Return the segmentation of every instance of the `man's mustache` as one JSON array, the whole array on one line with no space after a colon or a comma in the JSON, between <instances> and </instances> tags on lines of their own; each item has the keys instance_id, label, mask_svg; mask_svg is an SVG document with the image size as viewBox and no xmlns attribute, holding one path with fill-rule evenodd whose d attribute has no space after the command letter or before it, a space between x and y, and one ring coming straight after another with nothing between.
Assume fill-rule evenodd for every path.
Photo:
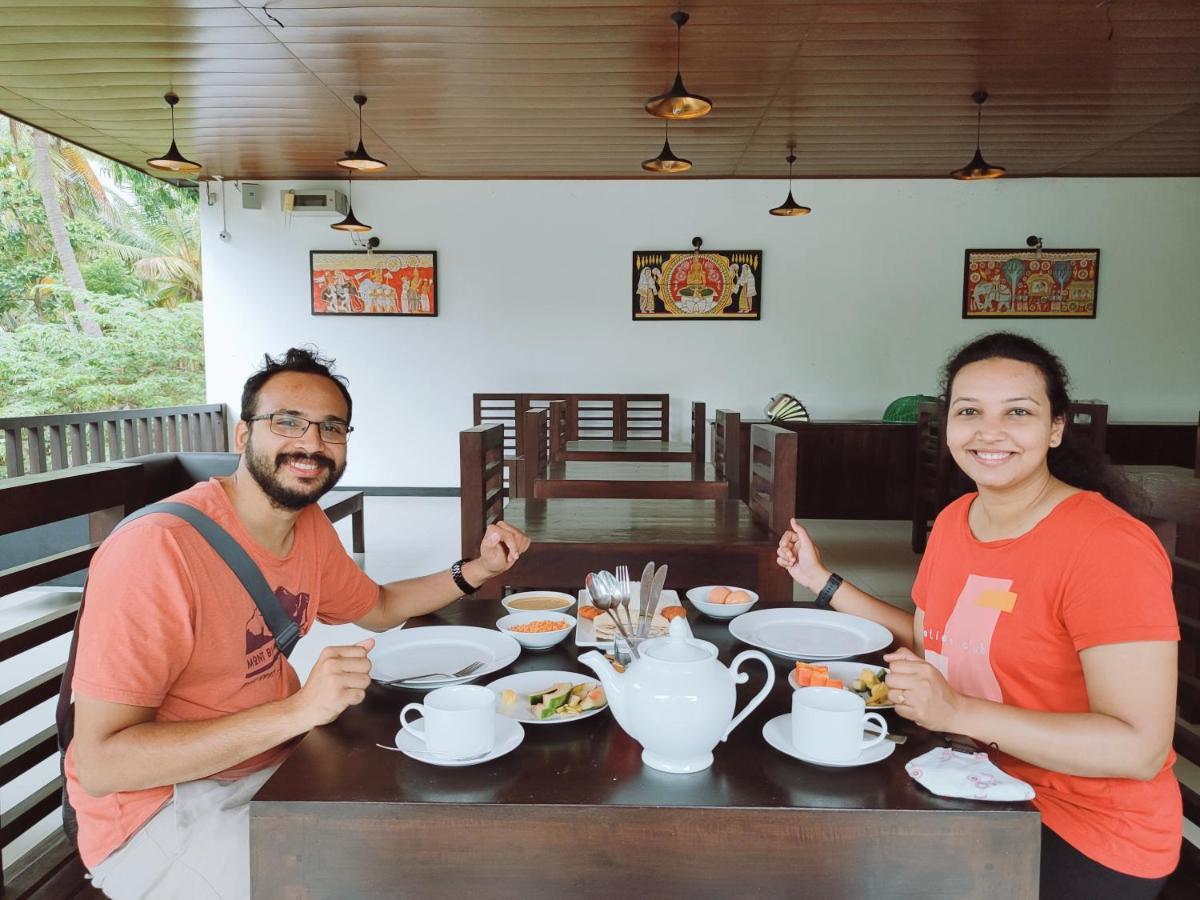
<instances>
[{"instance_id":1,"label":"man's mustache","mask_svg":"<svg viewBox=\"0 0 1200 900\"><path fill-rule=\"evenodd\" d=\"M292 461L299 461L310 460L316 462L319 466L332 471L335 467L334 462L328 457L322 454L288 453L290 454L281 454L276 457L276 469Z\"/></svg>"}]
</instances>

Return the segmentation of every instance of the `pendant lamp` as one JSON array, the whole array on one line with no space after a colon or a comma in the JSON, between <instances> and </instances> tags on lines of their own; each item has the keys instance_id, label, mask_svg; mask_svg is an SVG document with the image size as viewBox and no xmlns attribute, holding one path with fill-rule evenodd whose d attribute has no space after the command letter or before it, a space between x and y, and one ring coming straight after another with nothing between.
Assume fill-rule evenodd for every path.
<instances>
[{"instance_id":1,"label":"pendant lamp","mask_svg":"<svg viewBox=\"0 0 1200 900\"><path fill-rule=\"evenodd\" d=\"M170 108L171 118L171 142L169 150L160 157L147 159L147 165L154 169L179 173L193 173L199 171L202 167L201 163L190 160L183 156L177 148L175 137L174 108L179 101L179 97L173 92L169 92L164 95L164 99Z\"/></svg>"},{"instance_id":2,"label":"pendant lamp","mask_svg":"<svg viewBox=\"0 0 1200 900\"><path fill-rule=\"evenodd\" d=\"M362 223L355 217L352 205L352 174L348 176L348 211L346 217L342 220L336 223L331 224L331 228L335 230L360 233L372 230L372 226Z\"/></svg>"},{"instance_id":3,"label":"pendant lamp","mask_svg":"<svg viewBox=\"0 0 1200 900\"><path fill-rule=\"evenodd\" d=\"M712 103L708 98L689 92L684 85L681 74L680 59L681 29L689 20L689 14L681 10L676 10L671 16L677 27L677 70L674 83L666 93L650 98L645 105L646 112L657 117L677 120L698 118L708 114L712 108Z\"/></svg>"},{"instance_id":4,"label":"pendant lamp","mask_svg":"<svg viewBox=\"0 0 1200 900\"><path fill-rule=\"evenodd\" d=\"M974 93L972 99L977 105L977 144L974 156L967 165L950 173L952 177L958 180L977 180L998 178L1006 173L1005 168L989 164L982 156L980 148L980 136L982 109L982 105L988 98L987 92L981 90Z\"/></svg>"},{"instance_id":5,"label":"pendant lamp","mask_svg":"<svg viewBox=\"0 0 1200 900\"><path fill-rule=\"evenodd\" d=\"M664 122L666 133L663 147L658 156L654 158L645 160L641 164L642 168L648 171L660 173L677 173L686 171L692 167L692 161L676 156L669 145L669 120Z\"/></svg>"},{"instance_id":6,"label":"pendant lamp","mask_svg":"<svg viewBox=\"0 0 1200 900\"><path fill-rule=\"evenodd\" d=\"M387 163L374 158L366 151L362 136L362 109L368 99L365 95L357 94L352 98L358 106L359 141L357 148L353 151L347 152L343 158L337 160L337 166L356 171L378 171L387 167Z\"/></svg>"},{"instance_id":7,"label":"pendant lamp","mask_svg":"<svg viewBox=\"0 0 1200 900\"><path fill-rule=\"evenodd\" d=\"M789 188L787 198L781 205L769 210L771 215L796 217L811 214L811 208L798 204L794 199L792 192L792 168L796 159L793 145L789 145L789 153L787 161L789 165Z\"/></svg>"}]
</instances>

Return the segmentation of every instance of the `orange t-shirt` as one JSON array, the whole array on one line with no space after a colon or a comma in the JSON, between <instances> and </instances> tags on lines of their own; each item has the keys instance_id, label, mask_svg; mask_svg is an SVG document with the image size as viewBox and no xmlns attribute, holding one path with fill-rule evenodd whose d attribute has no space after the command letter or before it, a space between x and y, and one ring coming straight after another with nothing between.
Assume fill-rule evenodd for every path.
<instances>
[{"instance_id":1,"label":"orange t-shirt","mask_svg":"<svg viewBox=\"0 0 1200 900\"><path fill-rule=\"evenodd\" d=\"M1170 561L1150 529L1095 492L1080 492L1065 499L1029 532L1012 540L980 542L971 533L967 515L976 494L968 494L949 505L937 518L913 588L914 603L925 612L923 634L926 659L939 668L955 691L1031 710L1071 713L1090 711L1079 652L1093 646L1138 641L1178 641L1179 632L1172 595ZM1157 878L1173 872L1179 857L1182 826L1181 796L1172 771L1174 752L1151 781L1069 775L1050 771L1000 753L995 761L1004 771L1031 784L1045 825L1086 856L1114 870L1139 877Z\"/></svg>"},{"instance_id":2,"label":"orange t-shirt","mask_svg":"<svg viewBox=\"0 0 1200 900\"><path fill-rule=\"evenodd\" d=\"M234 574L192 526L170 514L151 514L122 527L101 545L91 564L72 686L75 693L122 704L156 708L155 721L196 721L220 717L286 698L300 689L295 670L280 653L261 614ZM169 498L197 507L223 528L250 554L290 616L306 634L315 620L338 625L361 618L377 603L379 587L348 557L331 523L316 504L303 510L296 521L293 548L284 559L268 553L245 529L217 477ZM79 784L70 747L65 764L70 800L79 817L79 850L86 866L93 867L127 840L172 796L172 785L92 797ZM275 764L285 756L290 743L258 755L213 777L233 779Z\"/></svg>"}]
</instances>

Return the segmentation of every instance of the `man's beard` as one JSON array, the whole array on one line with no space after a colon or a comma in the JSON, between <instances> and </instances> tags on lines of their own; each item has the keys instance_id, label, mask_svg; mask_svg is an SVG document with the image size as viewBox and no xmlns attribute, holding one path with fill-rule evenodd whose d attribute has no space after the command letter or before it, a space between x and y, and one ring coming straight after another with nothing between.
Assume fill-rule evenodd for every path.
<instances>
[{"instance_id":1,"label":"man's beard","mask_svg":"<svg viewBox=\"0 0 1200 900\"><path fill-rule=\"evenodd\" d=\"M290 453L276 455L273 464L266 458L255 453L251 439L246 445L245 456L248 471L273 504L282 509L297 511L316 502L337 484L344 472L345 464L338 468L329 457L322 454ZM277 474L280 467L293 460L312 460L328 473L324 480L305 490L288 487L281 482Z\"/></svg>"}]
</instances>

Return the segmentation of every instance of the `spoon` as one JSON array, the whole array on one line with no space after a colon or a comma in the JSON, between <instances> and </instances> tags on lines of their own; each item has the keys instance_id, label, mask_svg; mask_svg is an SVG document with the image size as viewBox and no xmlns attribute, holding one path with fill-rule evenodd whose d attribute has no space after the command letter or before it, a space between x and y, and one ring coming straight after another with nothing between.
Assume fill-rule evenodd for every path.
<instances>
[{"instance_id":1,"label":"spoon","mask_svg":"<svg viewBox=\"0 0 1200 900\"><path fill-rule=\"evenodd\" d=\"M615 591L610 591L608 585L612 578L605 570L595 574L589 573L585 579L585 583L596 607L609 613L617 628L630 648L631 657L639 658L636 648L627 633L616 612L615 608L618 604Z\"/></svg>"}]
</instances>

